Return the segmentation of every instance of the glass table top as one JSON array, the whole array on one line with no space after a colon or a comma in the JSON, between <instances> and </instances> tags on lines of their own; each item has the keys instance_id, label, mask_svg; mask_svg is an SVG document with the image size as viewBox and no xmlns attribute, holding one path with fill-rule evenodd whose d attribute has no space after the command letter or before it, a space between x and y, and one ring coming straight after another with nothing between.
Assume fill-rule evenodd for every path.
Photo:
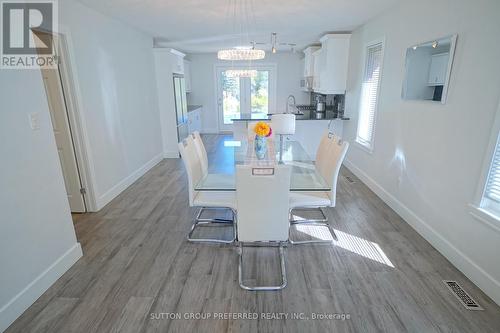
<instances>
[{"instance_id":1,"label":"glass table top","mask_svg":"<svg viewBox=\"0 0 500 333\"><path fill-rule=\"evenodd\" d=\"M253 141L238 141L227 138L218 145L209 162L209 168L207 176L202 179L195 187L195 191L235 191L235 165L241 165L245 164L257 167L271 167L279 163L279 140L268 140L268 151L264 160L259 160L255 157ZM331 188L321 175L317 172L314 163L298 141L285 140L282 158L283 164L291 166L291 180L290 191L330 191Z\"/></svg>"}]
</instances>

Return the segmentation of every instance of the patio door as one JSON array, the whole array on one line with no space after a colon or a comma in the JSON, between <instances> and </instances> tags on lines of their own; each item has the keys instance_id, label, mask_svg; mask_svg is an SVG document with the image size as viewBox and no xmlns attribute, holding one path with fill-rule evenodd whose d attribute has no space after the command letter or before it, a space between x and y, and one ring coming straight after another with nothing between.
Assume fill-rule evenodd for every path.
<instances>
[{"instance_id":1,"label":"patio door","mask_svg":"<svg viewBox=\"0 0 500 333\"><path fill-rule=\"evenodd\" d=\"M274 66L253 68L257 70L257 75L251 78L245 77L240 78L228 76L228 71L235 67L228 67L218 66L216 74L217 86L217 100L219 132L228 132L232 130L233 119L248 115L261 116L267 115L274 106L275 96L275 79L274 81L275 70Z\"/></svg>"}]
</instances>

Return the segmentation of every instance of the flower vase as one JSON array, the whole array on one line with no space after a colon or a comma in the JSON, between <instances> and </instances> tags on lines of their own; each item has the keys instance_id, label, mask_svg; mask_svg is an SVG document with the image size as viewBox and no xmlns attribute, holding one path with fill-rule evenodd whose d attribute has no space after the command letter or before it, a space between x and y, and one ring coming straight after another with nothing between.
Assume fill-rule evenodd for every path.
<instances>
[{"instance_id":1,"label":"flower vase","mask_svg":"<svg viewBox=\"0 0 500 333\"><path fill-rule=\"evenodd\" d=\"M255 148L255 152L257 159L261 160L264 159L267 152L267 138L264 136L262 136L256 135L255 140L255 145L254 143Z\"/></svg>"}]
</instances>

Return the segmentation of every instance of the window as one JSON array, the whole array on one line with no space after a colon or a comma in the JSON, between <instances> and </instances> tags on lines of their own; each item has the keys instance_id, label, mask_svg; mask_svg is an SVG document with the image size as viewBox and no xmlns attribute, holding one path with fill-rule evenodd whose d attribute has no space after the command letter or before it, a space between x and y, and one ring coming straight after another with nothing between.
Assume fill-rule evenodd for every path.
<instances>
[{"instance_id":1,"label":"window","mask_svg":"<svg viewBox=\"0 0 500 333\"><path fill-rule=\"evenodd\" d=\"M249 67L244 67L217 65L215 66L217 87L217 101L219 118L219 122L218 126L220 131L230 131L234 128L232 119L237 118L244 114L257 118L267 116L270 110L275 110L276 90L276 66L273 64L262 64L251 66L256 72L256 76L252 77L234 77L228 74L230 70L245 69Z\"/></svg>"},{"instance_id":2,"label":"window","mask_svg":"<svg viewBox=\"0 0 500 333\"><path fill-rule=\"evenodd\" d=\"M361 92L359 111L359 115L356 141L363 146L371 150L373 149L373 144L375 123L379 89L380 85L381 72L383 53L383 41L369 44L366 49L366 57L362 83Z\"/></svg>"},{"instance_id":3,"label":"window","mask_svg":"<svg viewBox=\"0 0 500 333\"><path fill-rule=\"evenodd\" d=\"M500 218L500 142L498 138L497 139L495 149L489 170L483 195L480 206L487 211Z\"/></svg>"}]
</instances>

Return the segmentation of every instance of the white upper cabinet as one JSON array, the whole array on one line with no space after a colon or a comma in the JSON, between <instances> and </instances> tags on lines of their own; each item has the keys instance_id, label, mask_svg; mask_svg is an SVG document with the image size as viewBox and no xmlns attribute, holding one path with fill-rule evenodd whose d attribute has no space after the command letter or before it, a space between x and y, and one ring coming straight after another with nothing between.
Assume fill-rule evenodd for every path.
<instances>
[{"instance_id":1,"label":"white upper cabinet","mask_svg":"<svg viewBox=\"0 0 500 333\"><path fill-rule=\"evenodd\" d=\"M303 51L305 56L304 59L304 71L303 76L306 77L310 77L314 76L314 60L313 53L319 49L321 47L310 46L312 47L308 47Z\"/></svg>"},{"instance_id":2,"label":"white upper cabinet","mask_svg":"<svg viewBox=\"0 0 500 333\"><path fill-rule=\"evenodd\" d=\"M185 84L185 88L186 92L190 92L192 91L191 84L191 62L188 60L184 60L184 72Z\"/></svg>"},{"instance_id":3,"label":"white upper cabinet","mask_svg":"<svg viewBox=\"0 0 500 333\"><path fill-rule=\"evenodd\" d=\"M313 86L313 91L318 92L319 92L320 88L320 83L322 67L323 67L322 60L325 60L322 56L322 49L319 49L312 53L313 63L313 81L312 88Z\"/></svg>"},{"instance_id":4,"label":"white upper cabinet","mask_svg":"<svg viewBox=\"0 0 500 333\"><path fill-rule=\"evenodd\" d=\"M315 62L314 66L314 76L313 91L324 94L345 94L346 88L350 40L351 34L327 34L320 39L322 45L321 50L313 53Z\"/></svg>"},{"instance_id":5,"label":"white upper cabinet","mask_svg":"<svg viewBox=\"0 0 500 333\"><path fill-rule=\"evenodd\" d=\"M172 72L178 74L184 74L184 60L185 54L181 52L174 49L169 49L171 54L172 54Z\"/></svg>"},{"instance_id":6,"label":"white upper cabinet","mask_svg":"<svg viewBox=\"0 0 500 333\"><path fill-rule=\"evenodd\" d=\"M431 86L444 85L448 66L449 58L449 53L442 53L436 54L431 56L431 62L429 70L428 85Z\"/></svg>"}]
</instances>

